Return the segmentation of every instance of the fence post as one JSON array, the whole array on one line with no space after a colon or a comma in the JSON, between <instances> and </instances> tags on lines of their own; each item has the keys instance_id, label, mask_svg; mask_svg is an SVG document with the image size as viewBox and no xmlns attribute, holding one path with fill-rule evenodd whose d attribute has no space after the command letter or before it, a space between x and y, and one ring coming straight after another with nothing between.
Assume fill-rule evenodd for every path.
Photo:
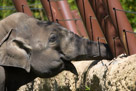
<instances>
[{"instance_id":1,"label":"fence post","mask_svg":"<svg viewBox=\"0 0 136 91\"><path fill-rule=\"evenodd\" d=\"M89 0L76 0L77 5L80 12L82 18L85 26L87 30L89 37L91 40L98 41L98 36L100 38L104 38L104 36L102 32L101 27L100 27L95 15L88 1ZM105 43L107 42L103 39L102 39L99 41Z\"/></svg>"},{"instance_id":2,"label":"fence post","mask_svg":"<svg viewBox=\"0 0 136 91\"><path fill-rule=\"evenodd\" d=\"M129 55L136 54L136 47L135 49L136 45L136 39L134 34L132 33L130 33L126 32L127 42L126 41L125 43L126 39L123 34L123 30L127 30L128 31L133 32L133 30L129 22L125 13L126 12L120 11L124 9L122 7L119 0L104 0L104 5L106 6L107 4L107 7L106 7L109 11L109 13L113 22L116 27L120 38L123 43L128 54ZM127 47L128 45L128 49Z\"/></svg>"},{"instance_id":3,"label":"fence post","mask_svg":"<svg viewBox=\"0 0 136 91\"><path fill-rule=\"evenodd\" d=\"M80 35L79 34L78 32L80 31L77 31L77 28L74 20L71 19L73 19L72 14L70 10L69 4L68 4L67 0L61 0L63 1L59 1L57 2L60 9L62 15L66 21L65 21L67 28L76 34Z\"/></svg>"},{"instance_id":4,"label":"fence post","mask_svg":"<svg viewBox=\"0 0 136 91\"><path fill-rule=\"evenodd\" d=\"M76 19L78 20L75 20L75 23L77 27L78 32L79 30L79 35L84 37L89 38L84 25L80 16L78 12L78 10L72 10L71 13L72 11L72 16Z\"/></svg>"},{"instance_id":5,"label":"fence post","mask_svg":"<svg viewBox=\"0 0 136 91\"><path fill-rule=\"evenodd\" d=\"M117 33L117 30L113 24L113 23L109 14L108 15L108 10L106 9L104 4L103 1L104 0L89 0L90 3L95 13L100 25L101 25L103 31L105 35L107 41L114 57L115 57L123 53L125 53L125 49L122 42L119 37Z\"/></svg>"},{"instance_id":6,"label":"fence post","mask_svg":"<svg viewBox=\"0 0 136 91\"><path fill-rule=\"evenodd\" d=\"M56 1L46 0L40 0L43 7L46 13L49 20L50 21L57 22L63 26L66 27L65 22L61 21L58 22L58 20L60 20L64 19L62 15L61 14L61 13L58 8Z\"/></svg>"},{"instance_id":7,"label":"fence post","mask_svg":"<svg viewBox=\"0 0 136 91\"><path fill-rule=\"evenodd\" d=\"M17 11L17 12L21 12L25 13L30 16L33 16L31 11L28 5L26 0L12 0L12 1L14 4Z\"/></svg>"}]
</instances>

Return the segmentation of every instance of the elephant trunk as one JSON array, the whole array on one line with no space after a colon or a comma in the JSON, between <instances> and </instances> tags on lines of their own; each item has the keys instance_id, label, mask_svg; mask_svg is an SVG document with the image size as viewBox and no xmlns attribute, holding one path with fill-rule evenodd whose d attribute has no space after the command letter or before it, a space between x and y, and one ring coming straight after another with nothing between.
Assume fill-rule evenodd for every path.
<instances>
[{"instance_id":1,"label":"elephant trunk","mask_svg":"<svg viewBox=\"0 0 136 91\"><path fill-rule=\"evenodd\" d=\"M80 41L81 44L78 46L81 46L77 49L79 49L79 56L78 56L73 60L78 60L76 61L83 60L97 60L108 59L109 60L113 58L112 54L107 44L102 43L98 42L91 41L87 39L81 39L81 43Z\"/></svg>"}]
</instances>

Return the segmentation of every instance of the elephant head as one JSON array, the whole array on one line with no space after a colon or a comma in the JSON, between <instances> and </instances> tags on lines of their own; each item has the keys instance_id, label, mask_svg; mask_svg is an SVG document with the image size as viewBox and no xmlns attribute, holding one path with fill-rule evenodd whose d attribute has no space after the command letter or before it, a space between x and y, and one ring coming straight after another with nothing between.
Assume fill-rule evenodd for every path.
<instances>
[{"instance_id":1,"label":"elephant head","mask_svg":"<svg viewBox=\"0 0 136 91\"><path fill-rule=\"evenodd\" d=\"M112 56L107 44L100 43L92 41L89 40L79 36L68 30L60 25L56 23L43 21L38 20L32 17L28 17L28 16L22 13L15 13L7 18L8 22L8 25L4 23L2 24L4 28L1 28L4 30L9 32L1 39L0 56L0 65L4 66L8 66L22 68L26 70L28 72L33 71L37 76L42 77L50 77L54 76L60 72L64 70L69 70L74 73L76 73L76 70L71 61L90 60L112 59ZM10 19L14 16L18 17L15 19ZM21 21L22 22L18 22L16 21Z\"/></svg>"}]
</instances>

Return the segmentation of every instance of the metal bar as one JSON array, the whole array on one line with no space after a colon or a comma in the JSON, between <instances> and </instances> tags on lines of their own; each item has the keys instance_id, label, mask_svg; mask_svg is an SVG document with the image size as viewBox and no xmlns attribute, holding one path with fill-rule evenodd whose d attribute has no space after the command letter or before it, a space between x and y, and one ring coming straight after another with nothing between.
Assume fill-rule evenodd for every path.
<instances>
[{"instance_id":1,"label":"metal bar","mask_svg":"<svg viewBox=\"0 0 136 91\"><path fill-rule=\"evenodd\" d=\"M130 56L130 54L128 46L128 41L127 37L126 30L123 30L125 38L126 46L128 56L129 54Z\"/></svg>"},{"instance_id":2,"label":"metal bar","mask_svg":"<svg viewBox=\"0 0 136 91\"><path fill-rule=\"evenodd\" d=\"M76 24L79 35L84 37L89 38L84 26L84 25L81 18L79 14L79 11L77 10L72 10L71 13L72 11L72 15L75 21L75 24ZM76 19L77 20L75 20L75 19Z\"/></svg>"},{"instance_id":3,"label":"metal bar","mask_svg":"<svg viewBox=\"0 0 136 91\"><path fill-rule=\"evenodd\" d=\"M98 46L99 52L99 56L101 56L101 49L100 44L100 40L103 39L105 40L105 38L101 38L99 37L97 38L98 42Z\"/></svg>"},{"instance_id":4,"label":"metal bar","mask_svg":"<svg viewBox=\"0 0 136 91\"><path fill-rule=\"evenodd\" d=\"M85 26L90 39L91 40L97 41L98 39L96 38L100 37L104 37L103 33L102 32L101 27L100 27L98 22L96 18L94 19L92 18L96 17L88 1L89 0L76 0L77 5L81 16L83 20ZM106 41L104 40L100 40L100 42L106 43ZM92 33L93 30L93 35ZM91 19L91 21L89 20ZM91 18L90 17L91 15Z\"/></svg>"},{"instance_id":5,"label":"metal bar","mask_svg":"<svg viewBox=\"0 0 136 91\"><path fill-rule=\"evenodd\" d=\"M130 11L118 9L114 8L118 11L120 11L128 13L136 14L136 12L132 11Z\"/></svg>"},{"instance_id":6,"label":"metal bar","mask_svg":"<svg viewBox=\"0 0 136 91\"><path fill-rule=\"evenodd\" d=\"M41 5L41 3L37 3L35 4L31 4L27 6L30 6ZM2 7L9 8L10 7L11 8L15 7L13 6L0 6L0 8L4 8Z\"/></svg>"},{"instance_id":7,"label":"metal bar","mask_svg":"<svg viewBox=\"0 0 136 91\"><path fill-rule=\"evenodd\" d=\"M117 50L116 47L117 49L116 44L116 40L120 38L118 37L113 37L114 45L113 44L114 52L115 57L118 56L117 54Z\"/></svg>"},{"instance_id":8,"label":"metal bar","mask_svg":"<svg viewBox=\"0 0 136 91\"><path fill-rule=\"evenodd\" d=\"M114 25L116 25L116 18L117 18L118 21L119 33L120 38L124 46L127 46L125 42L124 35L123 37L123 32L124 28L126 30L128 30L132 32L133 29L132 28L129 22L125 13L125 12L118 11L117 9L122 10L124 9L122 7L119 0L108 0L109 9L109 13L113 22ZM130 54L130 55L135 54L136 54L136 47L135 49L136 45L136 40L135 42L136 39L134 35L129 33L126 34L128 42L128 46ZM116 11L116 17L115 16L115 12L113 11ZM104 5L106 5L105 1L106 2L105 0ZM127 50L126 47L125 49Z\"/></svg>"},{"instance_id":9,"label":"metal bar","mask_svg":"<svg viewBox=\"0 0 136 91\"><path fill-rule=\"evenodd\" d=\"M74 18L76 19L69 19L57 20L60 21L72 21L83 20L80 18L76 18L78 19ZM96 18L91 16L91 19L96 19Z\"/></svg>"},{"instance_id":10,"label":"metal bar","mask_svg":"<svg viewBox=\"0 0 136 91\"><path fill-rule=\"evenodd\" d=\"M115 16L116 22L116 26L117 34L119 37L119 28L118 23L117 14L115 8L113 8Z\"/></svg>"},{"instance_id":11,"label":"metal bar","mask_svg":"<svg viewBox=\"0 0 136 91\"><path fill-rule=\"evenodd\" d=\"M0 10L15 10L15 8L7 8L9 9L4 8L0 8Z\"/></svg>"},{"instance_id":12,"label":"metal bar","mask_svg":"<svg viewBox=\"0 0 136 91\"><path fill-rule=\"evenodd\" d=\"M114 52L115 54L113 55L117 56L116 51L116 45L115 38L113 38L114 42Z\"/></svg>"},{"instance_id":13,"label":"metal bar","mask_svg":"<svg viewBox=\"0 0 136 91\"><path fill-rule=\"evenodd\" d=\"M92 16L90 16L90 20L91 32L92 35L91 38L94 42L93 30L92 21ZM99 37L98 38L99 40Z\"/></svg>"},{"instance_id":14,"label":"metal bar","mask_svg":"<svg viewBox=\"0 0 136 91\"><path fill-rule=\"evenodd\" d=\"M7 8L9 9L4 8L0 8L0 10L17 10L14 8ZM43 8L29 8L32 10L43 10Z\"/></svg>"},{"instance_id":15,"label":"metal bar","mask_svg":"<svg viewBox=\"0 0 136 91\"><path fill-rule=\"evenodd\" d=\"M136 34L136 32L129 31L125 30L125 32L132 33L132 34Z\"/></svg>"},{"instance_id":16,"label":"metal bar","mask_svg":"<svg viewBox=\"0 0 136 91\"><path fill-rule=\"evenodd\" d=\"M58 23L65 27L66 27L65 22L59 21L61 22L56 21L59 20L63 20L64 19L63 16L62 16L60 11L59 10L56 2L51 2L48 0L40 0L43 7L46 13L49 20L50 21L58 22Z\"/></svg>"},{"instance_id":17,"label":"metal bar","mask_svg":"<svg viewBox=\"0 0 136 91\"><path fill-rule=\"evenodd\" d=\"M14 8L7 8L9 9L0 8L0 10L17 10ZM32 10L43 10L43 8L29 8Z\"/></svg>"},{"instance_id":18,"label":"metal bar","mask_svg":"<svg viewBox=\"0 0 136 91\"><path fill-rule=\"evenodd\" d=\"M8 7L12 8L15 6L0 6L0 8L5 8L3 7L10 8Z\"/></svg>"},{"instance_id":19,"label":"metal bar","mask_svg":"<svg viewBox=\"0 0 136 91\"><path fill-rule=\"evenodd\" d=\"M19 12L23 12L30 16L33 16L31 11L28 5L26 0L12 0L14 4L17 11Z\"/></svg>"},{"instance_id":20,"label":"metal bar","mask_svg":"<svg viewBox=\"0 0 136 91\"><path fill-rule=\"evenodd\" d=\"M24 5L22 5L22 11L24 14Z\"/></svg>"},{"instance_id":21,"label":"metal bar","mask_svg":"<svg viewBox=\"0 0 136 91\"><path fill-rule=\"evenodd\" d=\"M89 0L90 4L91 4L92 8L93 9L95 13L99 23L105 35L105 36L110 48L113 55L115 57L123 53L125 53L125 52L124 48L125 49L121 41L119 40L121 39L119 39L115 41L114 40L115 37L118 37L116 29L112 22L111 18L108 13L108 9L104 7L108 6L107 5L106 3L105 5L103 4L104 0Z\"/></svg>"},{"instance_id":22,"label":"metal bar","mask_svg":"<svg viewBox=\"0 0 136 91\"><path fill-rule=\"evenodd\" d=\"M60 20L56 19L59 21L73 21L82 20L80 19L66 19Z\"/></svg>"},{"instance_id":23,"label":"metal bar","mask_svg":"<svg viewBox=\"0 0 136 91\"><path fill-rule=\"evenodd\" d=\"M103 32L106 38L106 19L110 16L108 15L104 17L103 20L104 21Z\"/></svg>"},{"instance_id":24,"label":"metal bar","mask_svg":"<svg viewBox=\"0 0 136 91\"><path fill-rule=\"evenodd\" d=\"M100 38L99 37L97 38L98 42L98 46L99 52L99 56L101 56L101 52L100 43Z\"/></svg>"},{"instance_id":25,"label":"metal bar","mask_svg":"<svg viewBox=\"0 0 136 91\"><path fill-rule=\"evenodd\" d=\"M83 6L83 13L84 17L83 15L84 19L84 23L86 27L86 15L85 4L84 0L82 0Z\"/></svg>"},{"instance_id":26,"label":"metal bar","mask_svg":"<svg viewBox=\"0 0 136 91\"><path fill-rule=\"evenodd\" d=\"M66 19L73 19L72 14L70 10L69 5L67 1L68 0L64 0L62 1L58 1L57 3L60 8L61 13L65 20ZM74 21L67 21L66 22L65 21L67 28L76 34L78 34L79 35L77 30L76 25Z\"/></svg>"}]
</instances>

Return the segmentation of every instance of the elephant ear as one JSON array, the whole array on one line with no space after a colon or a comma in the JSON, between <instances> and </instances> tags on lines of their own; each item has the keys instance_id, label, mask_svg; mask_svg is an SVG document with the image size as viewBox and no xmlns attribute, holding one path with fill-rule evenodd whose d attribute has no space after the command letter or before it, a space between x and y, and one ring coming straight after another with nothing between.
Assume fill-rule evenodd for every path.
<instances>
[{"instance_id":1,"label":"elephant ear","mask_svg":"<svg viewBox=\"0 0 136 91\"><path fill-rule=\"evenodd\" d=\"M0 44L2 44L0 48L0 65L5 66L16 67L25 69L27 72L30 72L30 67L31 51L31 46L28 45L24 39L19 37L15 37L15 36L13 37L11 32L9 33L7 34L9 35L4 36L6 37L2 39L4 40L0 42ZM10 38L11 35L13 38Z\"/></svg>"}]
</instances>

